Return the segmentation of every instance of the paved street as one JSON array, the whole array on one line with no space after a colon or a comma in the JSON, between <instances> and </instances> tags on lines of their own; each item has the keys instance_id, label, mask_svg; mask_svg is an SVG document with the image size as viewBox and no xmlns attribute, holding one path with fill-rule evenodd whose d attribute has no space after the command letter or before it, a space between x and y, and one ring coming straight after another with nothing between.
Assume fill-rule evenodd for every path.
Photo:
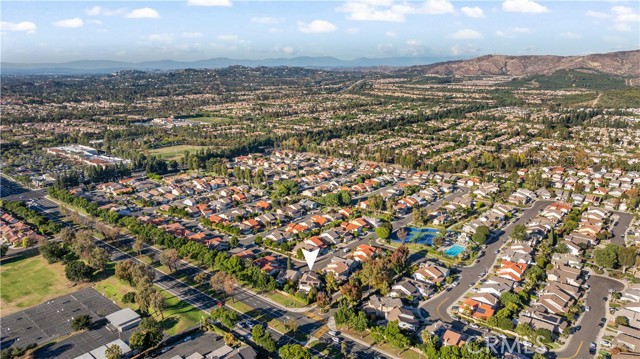
<instances>
[{"instance_id":1,"label":"paved street","mask_svg":"<svg viewBox=\"0 0 640 359\"><path fill-rule=\"evenodd\" d=\"M620 245L625 246L625 235L633 218L633 214L623 212L615 211L611 217L617 217L618 219L615 223L612 229L613 237L611 238L611 242Z\"/></svg>"},{"instance_id":2,"label":"paved street","mask_svg":"<svg viewBox=\"0 0 640 359\"><path fill-rule=\"evenodd\" d=\"M570 339L566 347L560 351L554 353L558 359L581 358L587 358L592 356L589 353L589 346L591 342L599 342L599 334L602 329L598 325L601 319L606 317L609 302L603 299L610 296L609 289L613 289L617 291L623 290L625 288L621 282L605 277L595 275L591 275L587 283L591 287L587 293L586 305L591 307L590 311L585 312L576 324L581 327Z\"/></svg>"}]
</instances>

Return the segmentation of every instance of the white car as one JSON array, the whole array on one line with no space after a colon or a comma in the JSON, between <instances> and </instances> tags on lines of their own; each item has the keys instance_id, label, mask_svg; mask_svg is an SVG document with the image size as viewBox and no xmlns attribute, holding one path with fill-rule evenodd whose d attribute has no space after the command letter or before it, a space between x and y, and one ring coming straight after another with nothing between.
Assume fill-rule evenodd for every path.
<instances>
[{"instance_id":1,"label":"white car","mask_svg":"<svg viewBox=\"0 0 640 359\"><path fill-rule=\"evenodd\" d=\"M603 340L600 342L600 346L601 345L604 347L608 348L612 346L612 345L609 341L605 340Z\"/></svg>"}]
</instances>

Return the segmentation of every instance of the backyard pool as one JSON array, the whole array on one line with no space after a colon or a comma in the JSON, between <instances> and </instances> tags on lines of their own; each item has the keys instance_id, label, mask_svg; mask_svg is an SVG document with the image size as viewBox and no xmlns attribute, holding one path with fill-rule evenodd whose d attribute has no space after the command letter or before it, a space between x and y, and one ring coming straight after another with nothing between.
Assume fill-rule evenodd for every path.
<instances>
[{"instance_id":1,"label":"backyard pool","mask_svg":"<svg viewBox=\"0 0 640 359\"><path fill-rule=\"evenodd\" d=\"M432 245L433 240L439 233L438 229L432 228L426 228L406 227L407 233L405 240L406 243L416 243L421 244ZM400 240L397 236L397 232L393 236L392 240L400 242Z\"/></svg>"},{"instance_id":2,"label":"backyard pool","mask_svg":"<svg viewBox=\"0 0 640 359\"><path fill-rule=\"evenodd\" d=\"M455 244L453 245L444 251L444 254L451 257L455 257L457 256L465 250L465 247L461 245Z\"/></svg>"}]
</instances>

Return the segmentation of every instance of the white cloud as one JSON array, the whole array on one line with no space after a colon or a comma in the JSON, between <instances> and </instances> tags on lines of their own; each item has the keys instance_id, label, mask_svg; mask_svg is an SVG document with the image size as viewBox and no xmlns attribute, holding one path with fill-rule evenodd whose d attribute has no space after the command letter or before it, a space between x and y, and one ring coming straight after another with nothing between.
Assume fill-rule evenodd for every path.
<instances>
[{"instance_id":1,"label":"white cloud","mask_svg":"<svg viewBox=\"0 0 640 359\"><path fill-rule=\"evenodd\" d=\"M358 34L360 31L360 29L356 27L351 27L347 29L346 28L346 32L349 34Z\"/></svg>"},{"instance_id":2,"label":"white cloud","mask_svg":"<svg viewBox=\"0 0 640 359\"><path fill-rule=\"evenodd\" d=\"M474 55L479 53L481 49L475 46L471 45L456 45L451 48L451 54L455 56L465 56Z\"/></svg>"},{"instance_id":3,"label":"white cloud","mask_svg":"<svg viewBox=\"0 0 640 359\"><path fill-rule=\"evenodd\" d=\"M119 16L123 15L127 12L126 8L111 9L107 9L97 5L92 7L85 10L85 13L90 16L99 16L97 15L106 16Z\"/></svg>"},{"instance_id":4,"label":"white cloud","mask_svg":"<svg viewBox=\"0 0 640 359\"><path fill-rule=\"evenodd\" d=\"M484 15L483 10L479 7L463 7L460 9L463 14L469 17L476 18L484 18Z\"/></svg>"},{"instance_id":5,"label":"white cloud","mask_svg":"<svg viewBox=\"0 0 640 359\"><path fill-rule=\"evenodd\" d=\"M640 11L631 7L621 6L615 6L611 8L610 13L606 13L597 11L587 11L586 15L601 21L609 20L612 21L612 28L617 31L630 32L635 30L637 32L639 29L638 25L634 25L640 22Z\"/></svg>"},{"instance_id":6,"label":"white cloud","mask_svg":"<svg viewBox=\"0 0 640 359\"><path fill-rule=\"evenodd\" d=\"M611 15L608 14L603 12L589 10L586 14L587 16L595 18L601 20L607 19L611 18Z\"/></svg>"},{"instance_id":7,"label":"white cloud","mask_svg":"<svg viewBox=\"0 0 640 359\"><path fill-rule=\"evenodd\" d=\"M154 9L152 8L147 7L143 8L135 9L125 15L126 18L138 19L145 18L154 19L158 19L160 18L160 14Z\"/></svg>"},{"instance_id":8,"label":"white cloud","mask_svg":"<svg viewBox=\"0 0 640 359\"><path fill-rule=\"evenodd\" d=\"M279 19L272 17L252 17L251 20L252 23L262 24L271 25L277 24L281 21Z\"/></svg>"},{"instance_id":9,"label":"white cloud","mask_svg":"<svg viewBox=\"0 0 640 359\"><path fill-rule=\"evenodd\" d=\"M200 32L183 32L182 35L185 38L199 38L203 37L203 34Z\"/></svg>"},{"instance_id":10,"label":"white cloud","mask_svg":"<svg viewBox=\"0 0 640 359\"><path fill-rule=\"evenodd\" d=\"M505 0L502 4L502 8L505 12L528 13L545 13L550 10L546 7L539 4L532 0Z\"/></svg>"},{"instance_id":11,"label":"white cloud","mask_svg":"<svg viewBox=\"0 0 640 359\"><path fill-rule=\"evenodd\" d=\"M560 34L561 36L562 37L568 39L580 39L582 36L580 34L572 32L564 32Z\"/></svg>"},{"instance_id":12,"label":"white cloud","mask_svg":"<svg viewBox=\"0 0 640 359\"><path fill-rule=\"evenodd\" d=\"M238 40L238 36L237 35L229 34L224 34L226 35L221 35L217 36L217 39L225 41L234 41Z\"/></svg>"},{"instance_id":13,"label":"white cloud","mask_svg":"<svg viewBox=\"0 0 640 359\"><path fill-rule=\"evenodd\" d=\"M294 48L290 46L286 46L282 47L275 47L273 50L273 52L287 55L291 55L295 53L296 52Z\"/></svg>"},{"instance_id":14,"label":"white cloud","mask_svg":"<svg viewBox=\"0 0 640 359\"><path fill-rule=\"evenodd\" d=\"M509 38L516 38L518 34L530 34L534 32L534 30L526 27L514 27L504 31L500 30L496 31L496 35L500 37Z\"/></svg>"},{"instance_id":15,"label":"white cloud","mask_svg":"<svg viewBox=\"0 0 640 359\"><path fill-rule=\"evenodd\" d=\"M450 35L451 39L462 40L468 40L479 39L483 36L482 35L481 33L471 29L462 29L457 31Z\"/></svg>"},{"instance_id":16,"label":"white cloud","mask_svg":"<svg viewBox=\"0 0 640 359\"><path fill-rule=\"evenodd\" d=\"M335 25L327 21L317 19L309 23L298 22L298 28L301 32L306 33L327 33L335 31L337 28Z\"/></svg>"},{"instance_id":17,"label":"white cloud","mask_svg":"<svg viewBox=\"0 0 640 359\"><path fill-rule=\"evenodd\" d=\"M74 18L66 19L57 21L53 23L54 26L64 28L78 28L84 26L84 21L80 18L76 17Z\"/></svg>"},{"instance_id":18,"label":"white cloud","mask_svg":"<svg viewBox=\"0 0 640 359\"><path fill-rule=\"evenodd\" d=\"M412 39L406 41L406 44L410 46L419 46L421 45L421 41Z\"/></svg>"},{"instance_id":19,"label":"white cloud","mask_svg":"<svg viewBox=\"0 0 640 359\"><path fill-rule=\"evenodd\" d=\"M390 31L388 31L384 34L389 37L393 37L397 36L397 33Z\"/></svg>"},{"instance_id":20,"label":"white cloud","mask_svg":"<svg viewBox=\"0 0 640 359\"><path fill-rule=\"evenodd\" d=\"M157 34L152 34L146 37L146 40L150 42L163 43L169 43L173 42L174 38L173 34L165 33L159 33Z\"/></svg>"},{"instance_id":21,"label":"white cloud","mask_svg":"<svg viewBox=\"0 0 640 359\"><path fill-rule=\"evenodd\" d=\"M187 5L192 6L232 6L232 4L230 0L187 0Z\"/></svg>"},{"instance_id":22,"label":"white cloud","mask_svg":"<svg viewBox=\"0 0 640 359\"><path fill-rule=\"evenodd\" d=\"M348 0L342 5L335 9L340 12L348 13L347 19L358 21L371 21L404 22L406 19L405 15L422 14L442 14L454 12L454 7L449 0L427 0L419 4L406 2L397 4L392 0Z\"/></svg>"},{"instance_id":23,"label":"white cloud","mask_svg":"<svg viewBox=\"0 0 640 359\"><path fill-rule=\"evenodd\" d=\"M17 23L14 23L2 21L0 24L0 30L3 32L7 31L12 32L25 32L29 34L32 34L36 32L36 25L32 22L25 21Z\"/></svg>"}]
</instances>

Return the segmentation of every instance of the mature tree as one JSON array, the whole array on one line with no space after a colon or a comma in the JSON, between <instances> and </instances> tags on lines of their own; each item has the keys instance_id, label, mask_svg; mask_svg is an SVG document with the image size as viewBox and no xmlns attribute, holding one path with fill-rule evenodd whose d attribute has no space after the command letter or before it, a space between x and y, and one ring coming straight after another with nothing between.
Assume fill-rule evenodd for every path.
<instances>
[{"instance_id":1,"label":"mature tree","mask_svg":"<svg viewBox=\"0 0 640 359\"><path fill-rule=\"evenodd\" d=\"M595 259L596 264L601 267L609 269L615 268L618 264L618 257L620 250L620 246L614 244L610 244L603 248L598 248L593 252Z\"/></svg>"},{"instance_id":2,"label":"mature tree","mask_svg":"<svg viewBox=\"0 0 640 359\"><path fill-rule=\"evenodd\" d=\"M94 238L94 233L90 230L81 230L76 233L75 239L72 245L72 250L81 258L85 260L90 260L91 254L95 247Z\"/></svg>"},{"instance_id":3,"label":"mature tree","mask_svg":"<svg viewBox=\"0 0 640 359\"><path fill-rule=\"evenodd\" d=\"M359 301L360 300L362 295L361 288L358 286L351 283L346 283L340 287L340 292L345 299L351 303L355 303Z\"/></svg>"},{"instance_id":4,"label":"mature tree","mask_svg":"<svg viewBox=\"0 0 640 359\"><path fill-rule=\"evenodd\" d=\"M122 350L119 345L115 344L112 345L108 346L107 347L105 353L106 358L109 359L119 359L121 358L123 354Z\"/></svg>"},{"instance_id":5,"label":"mature tree","mask_svg":"<svg viewBox=\"0 0 640 359\"><path fill-rule=\"evenodd\" d=\"M88 261L89 265L99 271L102 272L105 270L106 266L110 259L110 256L107 250L101 247L96 247L91 251L91 256Z\"/></svg>"},{"instance_id":6,"label":"mature tree","mask_svg":"<svg viewBox=\"0 0 640 359\"><path fill-rule=\"evenodd\" d=\"M134 242L132 245L132 248L134 252L136 252L138 256L141 255L141 252L144 246L144 239L141 235L137 235Z\"/></svg>"},{"instance_id":7,"label":"mature tree","mask_svg":"<svg viewBox=\"0 0 640 359\"><path fill-rule=\"evenodd\" d=\"M59 233L59 237L62 241L64 243L68 245L71 245L76 237L76 230L71 227L64 227Z\"/></svg>"},{"instance_id":8,"label":"mature tree","mask_svg":"<svg viewBox=\"0 0 640 359\"><path fill-rule=\"evenodd\" d=\"M203 272L200 272L194 276L194 281L199 284L203 284L206 281L207 277L207 273Z\"/></svg>"},{"instance_id":9,"label":"mature tree","mask_svg":"<svg viewBox=\"0 0 640 359\"><path fill-rule=\"evenodd\" d=\"M86 329L90 326L92 321L90 316L88 315L79 315L81 316L74 317L71 322L70 324L71 328L75 331L78 331Z\"/></svg>"},{"instance_id":10,"label":"mature tree","mask_svg":"<svg viewBox=\"0 0 640 359\"><path fill-rule=\"evenodd\" d=\"M375 232L378 237L379 238L385 240L389 238L391 233L389 229L381 226L375 229Z\"/></svg>"},{"instance_id":11,"label":"mature tree","mask_svg":"<svg viewBox=\"0 0 640 359\"><path fill-rule=\"evenodd\" d=\"M129 343L132 349L142 351L148 348L156 346L163 338L163 330L161 325L151 317L145 317L140 323L138 327L134 331L129 339Z\"/></svg>"},{"instance_id":12,"label":"mature tree","mask_svg":"<svg viewBox=\"0 0 640 359\"><path fill-rule=\"evenodd\" d=\"M141 289L136 295L135 300L138 305L140 310L149 313L149 309L152 303L152 296L156 293L156 289L151 286L148 286Z\"/></svg>"},{"instance_id":13,"label":"mature tree","mask_svg":"<svg viewBox=\"0 0 640 359\"><path fill-rule=\"evenodd\" d=\"M235 290L235 286L237 285L237 281L236 280L233 276L229 275L227 275L224 279L222 286L223 291L224 291L227 297L231 297L233 294Z\"/></svg>"},{"instance_id":14,"label":"mature tree","mask_svg":"<svg viewBox=\"0 0 640 359\"><path fill-rule=\"evenodd\" d=\"M129 282L129 284L132 284L133 278L133 273L132 275L134 264L131 260L126 260L124 261L118 262L115 267L115 276L121 280L125 280Z\"/></svg>"},{"instance_id":15,"label":"mature tree","mask_svg":"<svg viewBox=\"0 0 640 359\"><path fill-rule=\"evenodd\" d=\"M322 291L321 291L317 293L316 298L316 303L319 309L320 308L323 312L330 303L330 299L326 292Z\"/></svg>"},{"instance_id":16,"label":"mature tree","mask_svg":"<svg viewBox=\"0 0 640 359\"><path fill-rule=\"evenodd\" d=\"M178 252L176 249L170 249L163 251L160 257L160 263L168 267L170 271L174 271L177 269L176 266L177 263L180 259Z\"/></svg>"},{"instance_id":17,"label":"mature tree","mask_svg":"<svg viewBox=\"0 0 640 359\"><path fill-rule=\"evenodd\" d=\"M236 248L238 246L239 242L238 238L236 236L232 236L229 240L229 246L232 248Z\"/></svg>"},{"instance_id":18,"label":"mature tree","mask_svg":"<svg viewBox=\"0 0 640 359\"><path fill-rule=\"evenodd\" d=\"M295 333L298 329L299 328L299 324L295 319L291 318L288 318L284 323L285 328L291 332L291 333Z\"/></svg>"},{"instance_id":19,"label":"mature tree","mask_svg":"<svg viewBox=\"0 0 640 359\"><path fill-rule=\"evenodd\" d=\"M629 325L629 320L627 317L623 316L617 316L615 319L615 323L618 325L622 325L627 326Z\"/></svg>"},{"instance_id":20,"label":"mature tree","mask_svg":"<svg viewBox=\"0 0 640 359\"><path fill-rule=\"evenodd\" d=\"M4 257L8 251L9 247L6 245L2 244L1 246L0 244L0 257Z\"/></svg>"},{"instance_id":21,"label":"mature tree","mask_svg":"<svg viewBox=\"0 0 640 359\"><path fill-rule=\"evenodd\" d=\"M255 325L251 331L254 342L268 352L271 353L275 352L276 348L276 342L272 337L270 332L266 330L262 325Z\"/></svg>"},{"instance_id":22,"label":"mature tree","mask_svg":"<svg viewBox=\"0 0 640 359\"><path fill-rule=\"evenodd\" d=\"M333 272L328 272L326 276L325 277L325 282L326 288L329 293L332 293L338 290L339 286L338 281Z\"/></svg>"},{"instance_id":23,"label":"mature tree","mask_svg":"<svg viewBox=\"0 0 640 359\"><path fill-rule=\"evenodd\" d=\"M472 237L472 240L479 245L481 245L485 244L489 236L490 232L490 230L488 226L484 225L478 227Z\"/></svg>"},{"instance_id":24,"label":"mature tree","mask_svg":"<svg viewBox=\"0 0 640 359\"><path fill-rule=\"evenodd\" d=\"M404 244L396 248L389 258L389 264L392 270L398 275L402 273L406 270L408 266L409 250Z\"/></svg>"},{"instance_id":25,"label":"mature tree","mask_svg":"<svg viewBox=\"0 0 640 359\"><path fill-rule=\"evenodd\" d=\"M520 242L524 241L527 235L526 228L527 227L523 224L519 224L514 227L514 228L510 236L510 238L514 240L515 241Z\"/></svg>"},{"instance_id":26,"label":"mature tree","mask_svg":"<svg viewBox=\"0 0 640 359\"><path fill-rule=\"evenodd\" d=\"M88 266L84 262L79 260L78 260L68 262L65 266L65 275L70 281L74 282L78 282L87 281L90 279L94 269Z\"/></svg>"},{"instance_id":27,"label":"mature tree","mask_svg":"<svg viewBox=\"0 0 640 359\"><path fill-rule=\"evenodd\" d=\"M68 250L64 243L58 242L48 241L39 247L39 251L42 255L47 261L49 263L55 263L63 260L69 254Z\"/></svg>"},{"instance_id":28,"label":"mature tree","mask_svg":"<svg viewBox=\"0 0 640 359\"><path fill-rule=\"evenodd\" d=\"M167 305L166 301L163 295L159 291L155 291L151 294L150 299L150 303L151 309L152 307L157 315L158 311L161 315L161 318L164 319L164 315L163 311L166 309Z\"/></svg>"},{"instance_id":29,"label":"mature tree","mask_svg":"<svg viewBox=\"0 0 640 359\"><path fill-rule=\"evenodd\" d=\"M363 311L359 311L357 315L354 315L350 322L351 322L351 327L357 332L362 334L361 337L363 337L366 329L367 329L369 325L369 321L366 315Z\"/></svg>"},{"instance_id":30,"label":"mature tree","mask_svg":"<svg viewBox=\"0 0 640 359\"><path fill-rule=\"evenodd\" d=\"M308 348L304 347L299 344L288 344L283 346L279 349L278 353L281 359L312 359L312 356Z\"/></svg>"},{"instance_id":31,"label":"mature tree","mask_svg":"<svg viewBox=\"0 0 640 359\"><path fill-rule=\"evenodd\" d=\"M133 281L138 289L147 287L151 286L155 278L155 272L152 266L141 263L133 266L131 272Z\"/></svg>"},{"instance_id":32,"label":"mature tree","mask_svg":"<svg viewBox=\"0 0 640 359\"><path fill-rule=\"evenodd\" d=\"M211 317L214 321L218 321L226 327L230 329L234 327L238 320L238 315L235 311L227 309L223 307L218 307L209 313Z\"/></svg>"},{"instance_id":33,"label":"mature tree","mask_svg":"<svg viewBox=\"0 0 640 359\"><path fill-rule=\"evenodd\" d=\"M637 256L637 248L634 246L629 246L627 247L622 247L619 249L618 258L619 265L622 266L624 273L631 267L635 265Z\"/></svg>"},{"instance_id":34,"label":"mature tree","mask_svg":"<svg viewBox=\"0 0 640 359\"><path fill-rule=\"evenodd\" d=\"M224 271L220 271L211 276L210 279L209 284L214 291L219 292L223 291L224 287L224 285L227 275Z\"/></svg>"},{"instance_id":35,"label":"mature tree","mask_svg":"<svg viewBox=\"0 0 640 359\"><path fill-rule=\"evenodd\" d=\"M398 230L396 234L401 243L405 243L408 233L407 229L403 227Z\"/></svg>"}]
</instances>

